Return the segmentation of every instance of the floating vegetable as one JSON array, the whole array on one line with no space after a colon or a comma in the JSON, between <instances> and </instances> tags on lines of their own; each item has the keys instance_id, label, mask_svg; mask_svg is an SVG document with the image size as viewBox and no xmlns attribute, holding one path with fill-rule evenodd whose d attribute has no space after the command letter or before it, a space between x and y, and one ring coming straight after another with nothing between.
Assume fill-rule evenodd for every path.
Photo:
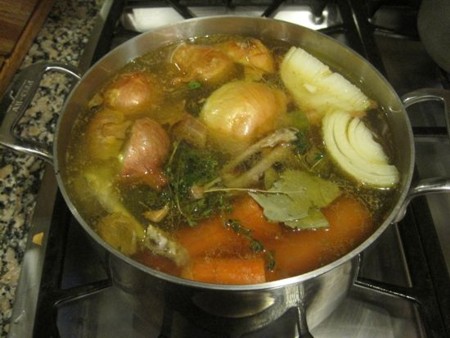
<instances>
[{"instance_id":1,"label":"floating vegetable","mask_svg":"<svg viewBox=\"0 0 450 338\"><path fill-rule=\"evenodd\" d=\"M159 190L167 183L167 179L162 170L163 165L169 155L170 145L170 139L166 132L159 123L152 119L146 117L134 121L133 125L131 128L129 139L123 153L122 168L120 174L122 178L136 182L141 182L147 184L154 189Z\"/></svg>"},{"instance_id":2,"label":"floating vegetable","mask_svg":"<svg viewBox=\"0 0 450 338\"><path fill-rule=\"evenodd\" d=\"M399 173L396 167L389 163L389 159L385 153L381 145L374 140L373 134L360 118L354 117L350 114L342 111L337 111L324 117L322 127L325 145L330 155L344 171L358 181L371 186L382 187L391 187L398 183L399 179Z\"/></svg>"},{"instance_id":3,"label":"floating vegetable","mask_svg":"<svg viewBox=\"0 0 450 338\"><path fill-rule=\"evenodd\" d=\"M175 82L179 81L191 83L197 81L208 83L217 83L229 79L233 73L234 74L236 65L225 53L211 46L183 43L176 47L171 56L170 60L183 74L181 77L177 78Z\"/></svg>"},{"instance_id":4,"label":"floating vegetable","mask_svg":"<svg viewBox=\"0 0 450 338\"><path fill-rule=\"evenodd\" d=\"M370 107L371 103L368 97L358 88L341 75L330 70L330 68L319 60L301 48L292 47L285 56L280 67L280 74L282 80L299 107L307 113L310 120L317 121L328 112L336 110L342 110L350 112L355 115L361 115L364 111Z\"/></svg>"},{"instance_id":5,"label":"floating vegetable","mask_svg":"<svg viewBox=\"0 0 450 338\"><path fill-rule=\"evenodd\" d=\"M125 117L123 113L106 108L98 111L94 114L86 130L86 138L87 152L90 158L94 160L105 160L118 159L117 155L121 149L125 141L127 134L127 130L131 124Z\"/></svg>"},{"instance_id":6,"label":"floating vegetable","mask_svg":"<svg viewBox=\"0 0 450 338\"><path fill-rule=\"evenodd\" d=\"M286 111L286 96L282 91L272 88L262 83L242 81L233 81L224 85L210 95L205 104L200 114L200 118L208 128L218 145L223 149L230 152L235 152L241 150L263 135L275 129L276 123Z\"/></svg>"},{"instance_id":7,"label":"floating vegetable","mask_svg":"<svg viewBox=\"0 0 450 338\"><path fill-rule=\"evenodd\" d=\"M271 52L260 40L253 38L246 38L239 40L231 40L218 44L217 48L221 50L226 54L234 61L248 67L256 68L268 73L273 73L275 70L275 63Z\"/></svg>"},{"instance_id":8,"label":"floating vegetable","mask_svg":"<svg viewBox=\"0 0 450 338\"><path fill-rule=\"evenodd\" d=\"M159 106L163 100L164 96L164 92L156 77L149 73L145 72L133 72L120 74L104 91L104 102L106 106L114 109L119 110L125 114L134 114L152 108Z\"/></svg>"},{"instance_id":9,"label":"floating vegetable","mask_svg":"<svg viewBox=\"0 0 450 338\"><path fill-rule=\"evenodd\" d=\"M271 52L260 40L253 38L244 38L242 39L231 40L217 44L216 47L222 51L234 61L244 66L245 79L252 80L260 80L265 73L275 73L275 63L274 58Z\"/></svg>"},{"instance_id":10,"label":"floating vegetable","mask_svg":"<svg viewBox=\"0 0 450 338\"><path fill-rule=\"evenodd\" d=\"M336 251L330 250L331 247L337 247L344 252L348 252L358 244L360 240L366 236L371 231L372 227L373 218L366 206L355 196L343 194L326 207L322 209L322 211L330 225L328 228L314 231L296 231L290 232L289 236L282 236L277 241L273 241L268 247L276 252L276 262L278 271L275 273L278 277L304 273L310 271L316 266L326 264L336 259Z\"/></svg>"}]
</instances>

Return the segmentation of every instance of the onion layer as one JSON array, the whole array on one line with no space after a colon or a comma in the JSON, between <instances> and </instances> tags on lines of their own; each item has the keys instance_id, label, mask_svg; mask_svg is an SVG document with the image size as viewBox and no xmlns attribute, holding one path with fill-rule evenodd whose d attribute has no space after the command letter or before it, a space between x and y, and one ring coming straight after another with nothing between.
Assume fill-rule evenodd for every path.
<instances>
[{"instance_id":1,"label":"onion layer","mask_svg":"<svg viewBox=\"0 0 450 338\"><path fill-rule=\"evenodd\" d=\"M345 172L357 180L365 184L378 187L391 187L398 183L399 179L399 173L397 169L394 165L389 164L389 160L381 145L375 141L371 132L360 118L351 116L351 114L342 111L338 111L326 115L323 120L322 128L325 144L331 156Z\"/></svg>"},{"instance_id":2,"label":"onion layer","mask_svg":"<svg viewBox=\"0 0 450 338\"><path fill-rule=\"evenodd\" d=\"M310 120L317 121L328 112L336 110L341 110L350 112L354 115L360 115L369 108L371 103L367 96L358 88L341 75L331 71L329 67L303 49L292 47L285 56L280 67L280 75L286 87L294 98L298 106L308 114Z\"/></svg>"}]
</instances>

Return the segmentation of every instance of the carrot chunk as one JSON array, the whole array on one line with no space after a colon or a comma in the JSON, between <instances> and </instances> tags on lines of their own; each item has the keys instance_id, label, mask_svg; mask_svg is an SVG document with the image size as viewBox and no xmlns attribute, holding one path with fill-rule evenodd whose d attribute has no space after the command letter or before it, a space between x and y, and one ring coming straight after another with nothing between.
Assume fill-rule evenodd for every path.
<instances>
[{"instance_id":1,"label":"carrot chunk","mask_svg":"<svg viewBox=\"0 0 450 338\"><path fill-rule=\"evenodd\" d=\"M252 237L261 241L266 239L273 238L281 234L281 226L275 222L269 222L264 215L262 209L254 199L247 195L237 201L234 205L230 218L239 221L242 226L251 230L252 232Z\"/></svg>"},{"instance_id":2,"label":"carrot chunk","mask_svg":"<svg viewBox=\"0 0 450 338\"><path fill-rule=\"evenodd\" d=\"M221 254L234 252L245 246L247 246L244 238L240 236L232 230L225 227L224 224L224 220L220 217L215 217L204 221L194 227L188 227L181 229L175 233L175 237L180 244L186 249L191 257L208 254Z\"/></svg>"},{"instance_id":3,"label":"carrot chunk","mask_svg":"<svg viewBox=\"0 0 450 338\"><path fill-rule=\"evenodd\" d=\"M372 218L370 212L364 204L352 196L347 195L343 195L325 208L322 211L329 222L330 226L328 237L332 245L341 246L341 251L349 251L367 237L373 229Z\"/></svg>"},{"instance_id":4,"label":"carrot chunk","mask_svg":"<svg viewBox=\"0 0 450 338\"><path fill-rule=\"evenodd\" d=\"M281 226L277 223L269 222L265 217L261 208L249 195L238 200L234 203L232 212L229 215L222 217L217 216L206 220L194 227L188 227L181 229L175 233L175 237L178 241L188 252L191 256L206 255L204 254L244 253L249 250L249 245L248 240L238 234L231 229L224 226L227 219L237 220L243 227L251 230L251 237L261 241L266 239L275 237L281 234Z\"/></svg>"},{"instance_id":5,"label":"carrot chunk","mask_svg":"<svg viewBox=\"0 0 450 338\"><path fill-rule=\"evenodd\" d=\"M359 201L353 197L349 196L343 195L322 210L330 225L329 229L294 231L286 230L280 238L267 243L266 248L275 252L276 270L267 277L270 279L277 279L297 275L311 271L329 263L344 255L361 243L370 234L373 229L372 219L369 210Z\"/></svg>"},{"instance_id":6,"label":"carrot chunk","mask_svg":"<svg viewBox=\"0 0 450 338\"><path fill-rule=\"evenodd\" d=\"M289 231L281 238L267 243L266 247L274 253L274 257L276 264L276 269L271 275L270 279L278 279L298 275L313 270L323 264L322 263L324 248L326 245L326 230L317 230Z\"/></svg>"},{"instance_id":7,"label":"carrot chunk","mask_svg":"<svg viewBox=\"0 0 450 338\"><path fill-rule=\"evenodd\" d=\"M193 260L189 266L182 271L182 277L202 282L224 284L248 284L261 283L266 281L265 276L265 262L262 257L240 258L210 258L200 257Z\"/></svg>"}]
</instances>

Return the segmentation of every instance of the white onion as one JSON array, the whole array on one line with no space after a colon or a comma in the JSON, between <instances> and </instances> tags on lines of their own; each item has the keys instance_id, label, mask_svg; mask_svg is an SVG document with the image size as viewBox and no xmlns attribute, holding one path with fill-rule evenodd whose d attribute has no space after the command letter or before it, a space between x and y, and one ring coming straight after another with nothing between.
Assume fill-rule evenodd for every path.
<instances>
[{"instance_id":1,"label":"white onion","mask_svg":"<svg viewBox=\"0 0 450 338\"><path fill-rule=\"evenodd\" d=\"M328 112L336 110L341 110L350 112L354 115L359 115L370 107L371 102L363 92L340 74L332 72L329 67L313 56L300 48L292 47L285 56L280 67L280 72L281 78L286 87L293 97L299 107L307 113L311 120L320 120L321 117Z\"/></svg>"},{"instance_id":2,"label":"white onion","mask_svg":"<svg viewBox=\"0 0 450 338\"><path fill-rule=\"evenodd\" d=\"M371 132L360 118L351 116L349 113L339 111L328 114L324 117L322 127L325 144L331 156L343 170L359 182L373 186L380 187L391 187L398 183L399 179L399 173L396 167L391 164L381 145L375 141Z\"/></svg>"},{"instance_id":3,"label":"white onion","mask_svg":"<svg viewBox=\"0 0 450 338\"><path fill-rule=\"evenodd\" d=\"M210 134L219 147L223 150L236 153L248 146L262 136L267 134L276 128L277 122L286 111L286 98L284 93L279 90L270 87L262 83L246 81L234 81L224 85L212 93L204 105L200 115L200 119L207 127Z\"/></svg>"}]
</instances>

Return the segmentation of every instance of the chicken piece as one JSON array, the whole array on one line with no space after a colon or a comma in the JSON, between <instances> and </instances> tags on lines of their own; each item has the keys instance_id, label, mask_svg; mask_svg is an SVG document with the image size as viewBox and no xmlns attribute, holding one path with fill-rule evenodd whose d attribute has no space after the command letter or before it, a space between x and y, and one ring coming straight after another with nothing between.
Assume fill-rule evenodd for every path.
<instances>
[{"instance_id":1,"label":"chicken piece","mask_svg":"<svg viewBox=\"0 0 450 338\"><path fill-rule=\"evenodd\" d=\"M284 128L278 130L262 139L250 146L244 151L226 164L222 169L222 179L224 184L229 187L248 187L257 182L264 172L276 162L281 161L286 158L291 151L287 145L289 143L297 139L296 133L299 131L293 128ZM242 173L239 173L236 169L244 162L249 160L253 155L263 151L265 151L264 156L259 160L249 169Z\"/></svg>"},{"instance_id":2,"label":"chicken piece","mask_svg":"<svg viewBox=\"0 0 450 338\"><path fill-rule=\"evenodd\" d=\"M178 81L185 82L193 81L195 80L214 84L228 79L234 74L236 66L234 62L229 57L219 50L213 47L209 46L182 43L174 50L171 56L171 62L185 74L183 77L178 79Z\"/></svg>"},{"instance_id":3,"label":"chicken piece","mask_svg":"<svg viewBox=\"0 0 450 338\"><path fill-rule=\"evenodd\" d=\"M143 118L135 121L131 129L130 137L123 154L123 166L120 174L122 178L147 184L154 189L158 190L167 183L167 179L162 171L162 167L169 154L170 144L170 139L166 132L159 123L149 118Z\"/></svg>"},{"instance_id":4,"label":"chicken piece","mask_svg":"<svg viewBox=\"0 0 450 338\"><path fill-rule=\"evenodd\" d=\"M107 86L104 92L104 102L106 106L122 112L127 115L150 110L160 105L164 97L164 92L160 84L153 75L149 73L136 71L134 72L120 74L111 84Z\"/></svg>"},{"instance_id":5,"label":"chicken piece","mask_svg":"<svg viewBox=\"0 0 450 338\"><path fill-rule=\"evenodd\" d=\"M183 140L189 144L197 148L204 148L206 144L207 140L207 129L205 125L198 119L189 114L186 114L183 119L173 126L172 133L176 140Z\"/></svg>"},{"instance_id":6,"label":"chicken piece","mask_svg":"<svg viewBox=\"0 0 450 338\"><path fill-rule=\"evenodd\" d=\"M151 223L146 225L139 222L127 209L123 204L117 188L115 185L115 171L109 167L94 167L87 168L84 174L84 178L83 193L91 195L97 201L90 203L100 207L108 214L99 220L95 227L97 232L101 238L114 248L127 255L133 255L137 253L140 246L143 245L154 253L170 259L176 264L180 266L186 263L187 259L187 254L184 248L172 239L171 236Z\"/></svg>"},{"instance_id":7,"label":"chicken piece","mask_svg":"<svg viewBox=\"0 0 450 338\"><path fill-rule=\"evenodd\" d=\"M108 109L104 109L95 113L88 126L87 127L86 135L87 149L90 157L95 160L109 160L117 157L124 142L126 137L126 130L130 127L130 122L125 120L124 115L120 112Z\"/></svg>"},{"instance_id":8,"label":"chicken piece","mask_svg":"<svg viewBox=\"0 0 450 338\"><path fill-rule=\"evenodd\" d=\"M217 45L217 47L227 55L234 61L248 67L260 69L268 73L275 73L275 63L272 55L268 48L259 40L254 38L246 38L241 40L231 40Z\"/></svg>"}]
</instances>

